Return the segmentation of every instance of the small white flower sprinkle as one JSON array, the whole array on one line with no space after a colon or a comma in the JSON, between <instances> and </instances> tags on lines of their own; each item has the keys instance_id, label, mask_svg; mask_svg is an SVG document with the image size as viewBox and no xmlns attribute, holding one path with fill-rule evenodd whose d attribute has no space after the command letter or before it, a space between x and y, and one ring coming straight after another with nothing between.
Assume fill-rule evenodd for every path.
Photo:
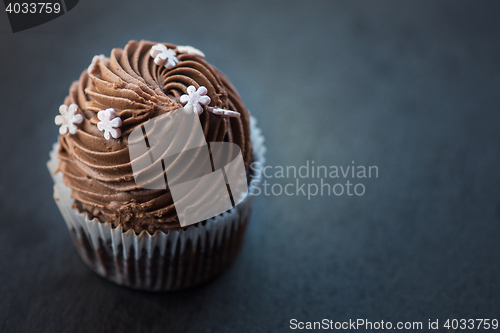
<instances>
[{"instance_id":1,"label":"small white flower sprinkle","mask_svg":"<svg viewBox=\"0 0 500 333\"><path fill-rule=\"evenodd\" d=\"M70 134L75 134L77 130L77 126L74 124L79 124L83 121L83 117L81 113L76 113L78 110L78 106L75 104L71 104L69 107L63 104L59 108L60 115L55 116L55 124L60 125L59 132L61 135L65 135L69 131Z\"/></svg>"},{"instance_id":2,"label":"small white flower sprinkle","mask_svg":"<svg viewBox=\"0 0 500 333\"><path fill-rule=\"evenodd\" d=\"M206 87L201 86L197 89L192 85L187 88L187 94L185 94L180 97L180 102L184 104L184 110L188 113L193 112L199 115L204 111L202 105L208 105L211 101L210 97L206 95L207 91Z\"/></svg>"},{"instance_id":3,"label":"small white flower sprinkle","mask_svg":"<svg viewBox=\"0 0 500 333\"><path fill-rule=\"evenodd\" d=\"M192 55L196 55L204 58L205 56L205 54L201 51L191 46L185 45L187 46L180 46L180 45L176 47L178 53L186 53Z\"/></svg>"},{"instance_id":4,"label":"small white flower sprinkle","mask_svg":"<svg viewBox=\"0 0 500 333\"><path fill-rule=\"evenodd\" d=\"M235 111L223 109L221 108L215 108L209 107L208 110L210 112L217 115L231 117L239 118L240 117L240 113Z\"/></svg>"},{"instance_id":5,"label":"small white flower sprinkle","mask_svg":"<svg viewBox=\"0 0 500 333\"><path fill-rule=\"evenodd\" d=\"M168 69L175 67L179 61L176 56L176 52L172 49L167 48L164 44L159 43L153 46L150 51L150 55L154 60L155 64L159 66L163 66Z\"/></svg>"},{"instance_id":6,"label":"small white flower sprinkle","mask_svg":"<svg viewBox=\"0 0 500 333\"><path fill-rule=\"evenodd\" d=\"M99 111L97 116L101 120L97 124L97 126L100 131L104 131L104 137L109 141L111 136L116 139L121 136L121 131L119 128L122 124L121 118L116 116L116 111L112 108L107 108L109 109Z\"/></svg>"}]
</instances>

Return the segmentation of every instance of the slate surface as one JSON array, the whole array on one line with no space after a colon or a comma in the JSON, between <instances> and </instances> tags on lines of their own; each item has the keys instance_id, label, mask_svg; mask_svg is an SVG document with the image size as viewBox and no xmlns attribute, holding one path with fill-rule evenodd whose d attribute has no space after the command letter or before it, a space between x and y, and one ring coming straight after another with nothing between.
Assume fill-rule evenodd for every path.
<instances>
[{"instance_id":1,"label":"slate surface","mask_svg":"<svg viewBox=\"0 0 500 333\"><path fill-rule=\"evenodd\" d=\"M204 2L126 1L106 2L82 0L71 12L38 28L12 34L5 14L0 14L1 103L0 140L0 332L289 332L292 317L300 321L366 319L374 321L422 321L452 318L498 318L500 314L500 149L500 38L499 4L495 2L431 1L354 1ZM52 121L71 84L96 54L108 53L112 47L123 47L129 39L143 39L194 45L205 52L209 61L221 69L233 82L262 128L268 149L268 166L301 166L307 162L327 166L378 166L378 179L325 179L330 184L363 183L365 195L316 196L309 199L302 194L258 197L241 255L226 273L205 287L169 294L153 294L130 290L111 284L90 271L79 258L52 197L52 183L44 164L58 131ZM277 189L297 180L272 178L266 180ZM317 179L298 179L302 183L321 184Z\"/></svg>"}]
</instances>

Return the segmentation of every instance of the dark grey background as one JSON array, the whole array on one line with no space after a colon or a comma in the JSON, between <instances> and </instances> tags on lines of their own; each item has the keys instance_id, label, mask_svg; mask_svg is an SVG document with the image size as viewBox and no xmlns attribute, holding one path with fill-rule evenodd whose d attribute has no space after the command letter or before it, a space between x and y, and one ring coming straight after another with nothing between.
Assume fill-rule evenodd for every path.
<instances>
[{"instance_id":1,"label":"dark grey background","mask_svg":"<svg viewBox=\"0 0 500 333\"><path fill-rule=\"evenodd\" d=\"M500 111L500 3L480 1L244 1L122 1L110 2L83 0L69 13L40 27L14 34L9 29L6 13L0 13L1 104L0 141L0 332L262 332L289 331L289 320L313 321L328 318L336 321L363 318L373 321L423 321L430 319L500 317ZM90 62L93 56L125 45L129 39L148 39L196 46L231 79L262 128L268 148L268 165L301 165L312 159L316 165L377 165L380 178L362 181L366 187L365 196L315 197L308 200L303 196L258 196L244 246L235 264L222 276L204 287L168 294L153 294L130 290L111 284L90 271L79 258L52 197L52 182L45 166L51 144L58 138L54 119L71 83ZM271 183L285 184L295 180L269 179Z\"/></svg>"}]
</instances>

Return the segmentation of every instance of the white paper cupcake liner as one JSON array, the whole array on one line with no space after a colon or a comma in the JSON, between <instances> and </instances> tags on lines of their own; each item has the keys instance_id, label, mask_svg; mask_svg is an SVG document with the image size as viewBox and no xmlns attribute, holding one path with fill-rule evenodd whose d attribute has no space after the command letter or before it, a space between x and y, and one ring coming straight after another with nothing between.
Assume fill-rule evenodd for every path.
<instances>
[{"instance_id":1,"label":"white paper cupcake liner","mask_svg":"<svg viewBox=\"0 0 500 333\"><path fill-rule=\"evenodd\" d=\"M124 231L121 226L115 228L111 223L103 223L96 219L90 220L87 213L80 213L76 208L72 208L74 201L71 197L71 190L63 182L61 173L55 174L59 163L57 150L60 144L54 143L47 166L54 180L54 199L63 216L79 254L87 265L100 275L118 284L138 289L153 291L167 291L185 288L205 282L222 272L234 259L239 251L250 215L256 189L254 185L260 181L261 171L251 178L248 196L237 206L222 214L183 229L166 232L157 231L152 235L143 230L138 236L132 230ZM251 117L251 137L253 148L254 169L262 171L266 149L264 145L264 139L254 117Z\"/></svg>"}]
</instances>

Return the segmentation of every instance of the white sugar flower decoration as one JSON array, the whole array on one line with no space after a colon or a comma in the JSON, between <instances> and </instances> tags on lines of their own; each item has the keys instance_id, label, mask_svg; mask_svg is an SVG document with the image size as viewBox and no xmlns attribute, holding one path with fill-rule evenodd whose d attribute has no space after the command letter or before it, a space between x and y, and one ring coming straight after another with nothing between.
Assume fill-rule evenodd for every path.
<instances>
[{"instance_id":1,"label":"white sugar flower decoration","mask_svg":"<svg viewBox=\"0 0 500 333\"><path fill-rule=\"evenodd\" d=\"M65 105L61 105L59 108L60 115L55 116L55 124L60 125L59 132L62 135L66 134L69 131L70 134L75 134L77 130L77 126L74 124L79 124L83 121L83 117L81 113L76 113L78 110L78 106L75 104L71 104L69 107Z\"/></svg>"},{"instance_id":2,"label":"white sugar flower decoration","mask_svg":"<svg viewBox=\"0 0 500 333\"><path fill-rule=\"evenodd\" d=\"M180 46L180 45L176 47L178 53L185 53L193 55L197 55L204 58L205 56L205 54L201 51L191 46L185 45L187 46Z\"/></svg>"},{"instance_id":3,"label":"white sugar flower decoration","mask_svg":"<svg viewBox=\"0 0 500 333\"><path fill-rule=\"evenodd\" d=\"M223 109L221 108L214 108L210 107L209 106L208 111L213 113L214 114L222 116L233 117L239 118L240 117L240 113L235 111Z\"/></svg>"},{"instance_id":4,"label":"white sugar flower decoration","mask_svg":"<svg viewBox=\"0 0 500 333\"><path fill-rule=\"evenodd\" d=\"M187 94L182 95L180 98L180 102L184 104L184 110L188 113L193 112L199 115L204 111L202 105L208 105L211 101L210 97L206 95L207 91L206 87L201 86L197 89L192 85L187 88Z\"/></svg>"},{"instance_id":5,"label":"white sugar flower decoration","mask_svg":"<svg viewBox=\"0 0 500 333\"><path fill-rule=\"evenodd\" d=\"M155 64L159 66L163 66L168 69L175 67L179 61L176 56L176 52L172 49L167 48L164 44L159 43L153 46L150 51L150 55L154 60Z\"/></svg>"},{"instance_id":6,"label":"white sugar flower decoration","mask_svg":"<svg viewBox=\"0 0 500 333\"><path fill-rule=\"evenodd\" d=\"M121 118L116 116L116 112L113 108L109 108L98 112L98 117L100 121L97 124L97 126L100 131L104 131L104 136L106 140L110 140L110 136L116 139L121 136L121 131L119 128L122 124Z\"/></svg>"},{"instance_id":7,"label":"white sugar flower decoration","mask_svg":"<svg viewBox=\"0 0 500 333\"><path fill-rule=\"evenodd\" d=\"M103 63L106 61L106 57L102 54L98 55L95 55L92 60L92 61L87 70L88 73L91 73L94 69L98 62Z\"/></svg>"}]
</instances>

